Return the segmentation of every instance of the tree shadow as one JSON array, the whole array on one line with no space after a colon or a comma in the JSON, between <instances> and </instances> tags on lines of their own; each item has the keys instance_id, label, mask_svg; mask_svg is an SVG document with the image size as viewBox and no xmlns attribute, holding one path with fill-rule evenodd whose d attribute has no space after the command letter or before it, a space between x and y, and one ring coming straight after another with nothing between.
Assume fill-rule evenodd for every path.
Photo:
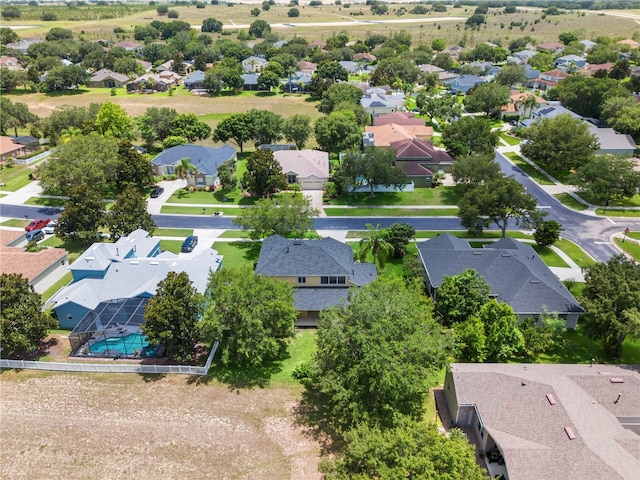
<instances>
[{"instance_id":1,"label":"tree shadow","mask_svg":"<svg viewBox=\"0 0 640 480\"><path fill-rule=\"evenodd\" d=\"M248 261L254 263L257 261L260 252L261 246L261 242L246 241L248 242L231 242L230 245L242 251L243 258Z\"/></svg>"},{"instance_id":2,"label":"tree shadow","mask_svg":"<svg viewBox=\"0 0 640 480\"><path fill-rule=\"evenodd\" d=\"M87 89L75 89L73 90L67 90L47 92L45 95L48 97L53 97L74 96L81 95L89 92L89 90Z\"/></svg>"},{"instance_id":3,"label":"tree shadow","mask_svg":"<svg viewBox=\"0 0 640 480\"><path fill-rule=\"evenodd\" d=\"M343 449L344 445L344 440L331 412L330 403L325 395L312 389L306 388L299 403L294 407L293 412L296 426L303 427L304 433L320 445L322 456L335 454Z\"/></svg>"},{"instance_id":4,"label":"tree shadow","mask_svg":"<svg viewBox=\"0 0 640 480\"><path fill-rule=\"evenodd\" d=\"M166 377L166 374L156 374L146 373L142 373L140 374L139 374L145 383L154 383L163 379Z\"/></svg>"},{"instance_id":5,"label":"tree shadow","mask_svg":"<svg viewBox=\"0 0 640 480\"><path fill-rule=\"evenodd\" d=\"M456 188L444 188L441 193L441 197L446 205L457 205L460 198L460 191Z\"/></svg>"},{"instance_id":6,"label":"tree shadow","mask_svg":"<svg viewBox=\"0 0 640 480\"><path fill-rule=\"evenodd\" d=\"M260 91L255 94L256 97L272 97L277 96L277 92L270 92L264 91Z\"/></svg>"}]
</instances>

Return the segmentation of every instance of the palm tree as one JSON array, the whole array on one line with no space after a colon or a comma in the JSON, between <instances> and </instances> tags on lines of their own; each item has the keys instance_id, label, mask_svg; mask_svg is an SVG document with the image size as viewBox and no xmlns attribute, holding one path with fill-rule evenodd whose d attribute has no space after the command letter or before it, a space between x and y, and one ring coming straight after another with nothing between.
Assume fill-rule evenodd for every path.
<instances>
[{"instance_id":1,"label":"palm tree","mask_svg":"<svg viewBox=\"0 0 640 480\"><path fill-rule=\"evenodd\" d=\"M359 242L360 247L359 256L360 261L364 262L369 252L373 253L374 261L380 269L384 268L386 260L392 256L394 252L394 247L386 240L388 231L381 228L379 224L374 227L370 224L365 224L368 231L364 237Z\"/></svg>"},{"instance_id":2,"label":"palm tree","mask_svg":"<svg viewBox=\"0 0 640 480\"><path fill-rule=\"evenodd\" d=\"M199 173L197 168L193 164L190 159L185 157L181 159L179 164L175 168L175 173L178 178L186 179L188 174L194 174L194 175Z\"/></svg>"},{"instance_id":3,"label":"palm tree","mask_svg":"<svg viewBox=\"0 0 640 480\"><path fill-rule=\"evenodd\" d=\"M66 129L61 130L60 139L61 143L64 144L68 142L73 138L78 136L82 134L82 130L81 129L71 126Z\"/></svg>"},{"instance_id":4,"label":"palm tree","mask_svg":"<svg viewBox=\"0 0 640 480\"><path fill-rule=\"evenodd\" d=\"M538 103L534 95L526 95L525 97L520 99L516 104L516 107L519 111L519 107L523 107L522 117L527 118L531 115L533 109L537 107Z\"/></svg>"}]
</instances>

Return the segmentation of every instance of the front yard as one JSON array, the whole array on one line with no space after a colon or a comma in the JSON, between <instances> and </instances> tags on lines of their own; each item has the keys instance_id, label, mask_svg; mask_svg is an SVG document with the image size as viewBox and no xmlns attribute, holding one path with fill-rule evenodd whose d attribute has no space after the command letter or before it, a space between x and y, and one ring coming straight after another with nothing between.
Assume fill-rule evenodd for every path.
<instances>
[{"instance_id":1,"label":"front yard","mask_svg":"<svg viewBox=\"0 0 640 480\"><path fill-rule=\"evenodd\" d=\"M435 188L417 188L412 192L387 192L377 193L372 198L369 193L345 194L338 198L326 200L327 205L371 206L421 206L425 205L440 206L450 206L457 205L460 196L454 187L439 186Z\"/></svg>"}]
</instances>

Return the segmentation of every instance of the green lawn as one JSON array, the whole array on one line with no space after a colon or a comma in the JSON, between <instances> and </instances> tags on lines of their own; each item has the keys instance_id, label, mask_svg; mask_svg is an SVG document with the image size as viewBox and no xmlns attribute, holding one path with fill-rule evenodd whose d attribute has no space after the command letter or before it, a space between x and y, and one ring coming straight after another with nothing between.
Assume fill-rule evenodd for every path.
<instances>
[{"instance_id":1,"label":"green lawn","mask_svg":"<svg viewBox=\"0 0 640 480\"><path fill-rule=\"evenodd\" d=\"M53 296L60 288L67 285L71 282L72 278L72 272L67 272L64 276L41 294L41 299L43 303Z\"/></svg>"},{"instance_id":2,"label":"green lawn","mask_svg":"<svg viewBox=\"0 0 640 480\"><path fill-rule=\"evenodd\" d=\"M417 244L413 242L407 246L407 253L402 259L391 258L386 262L384 268L380 269L378 267L378 272L380 276L401 276L404 272L404 262L417 255ZM352 247L354 254L354 258L359 258L360 247L359 246L359 242L348 242L346 243ZM366 262L373 263L373 255L369 251L364 261Z\"/></svg>"},{"instance_id":3,"label":"green lawn","mask_svg":"<svg viewBox=\"0 0 640 480\"><path fill-rule=\"evenodd\" d=\"M15 191L27 185L32 181L29 177L31 170L25 165L15 164L10 167L4 166L0 171L0 184L5 184L0 189L6 191Z\"/></svg>"},{"instance_id":4,"label":"green lawn","mask_svg":"<svg viewBox=\"0 0 640 480\"><path fill-rule=\"evenodd\" d=\"M584 335L579 327L575 330L569 330L564 333L565 339L565 345L547 354L539 354L533 360L534 363L566 364L586 363L590 363L592 358L599 363L607 363L640 364L640 341L635 341L628 339L623 343L623 355L621 360L615 360L607 357L604 353L600 342L591 340Z\"/></svg>"},{"instance_id":5,"label":"green lawn","mask_svg":"<svg viewBox=\"0 0 640 480\"><path fill-rule=\"evenodd\" d=\"M640 240L640 232L636 232L632 231L627 234L628 237L633 238L639 240Z\"/></svg>"},{"instance_id":6,"label":"green lawn","mask_svg":"<svg viewBox=\"0 0 640 480\"><path fill-rule=\"evenodd\" d=\"M597 208L595 211L597 215L601 215L609 217L640 217L640 210L615 210L609 209L605 212L603 208Z\"/></svg>"},{"instance_id":7,"label":"green lawn","mask_svg":"<svg viewBox=\"0 0 640 480\"><path fill-rule=\"evenodd\" d=\"M24 203L27 205L33 205L51 207L61 207L65 205L66 199L53 198L39 197L31 197Z\"/></svg>"},{"instance_id":8,"label":"green lawn","mask_svg":"<svg viewBox=\"0 0 640 480\"><path fill-rule=\"evenodd\" d=\"M554 194L554 197L560 201L564 205L575 210L581 211L586 210L588 206L580 202L573 197L567 193Z\"/></svg>"},{"instance_id":9,"label":"green lawn","mask_svg":"<svg viewBox=\"0 0 640 480\"><path fill-rule=\"evenodd\" d=\"M29 222L25 220L19 219L12 219L14 218L3 221L0 225L4 226L13 227L19 227L23 228L26 227Z\"/></svg>"},{"instance_id":10,"label":"green lawn","mask_svg":"<svg viewBox=\"0 0 640 480\"><path fill-rule=\"evenodd\" d=\"M294 337L290 340L287 350L279 359L263 363L258 367L240 366L225 366L220 362L214 361L207 377L215 379L223 383L229 384L239 388L248 388L257 386L264 387L272 383L281 383L293 386L299 385L297 381L292 377L292 373L297 366L311 360L316 350L316 331L311 329L296 330Z\"/></svg>"},{"instance_id":11,"label":"green lawn","mask_svg":"<svg viewBox=\"0 0 640 480\"><path fill-rule=\"evenodd\" d=\"M557 253L550 248L546 247L542 248L534 244L532 246L544 262L550 267L563 267L568 268L569 266Z\"/></svg>"},{"instance_id":12,"label":"green lawn","mask_svg":"<svg viewBox=\"0 0 640 480\"><path fill-rule=\"evenodd\" d=\"M183 240L168 240L160 239L160 246L162 251L168 251L176 254L180 253L182 244L183 244Z\"/></svg>"},{"instance_id":13,"label":"green lawn","mask_svg":"<svg viewBox=\"0 0 640 480\"><path fill-rule=\"evenodd\" d=\"M158 236L179 237L185 237L193 235L193 229L175 228L156 228L154 232L153 231L153 236Z\"/></svg>"},{"instance_id":14,"label":"green lawn","mask_svg":"<svg viewBox=\"0 0 640 480\"><path fill-rule=\"evenodd\" d=\"M457 216L458 208L423 209L399 208L381 208L363 207L361 208L326 208L325 212L327 216L379 216L392 217L415 216Z\"/></svg>"},{"instance_id":15,"label":"green lawn","mask_svg":"<svg viewBox=\"0 0 640 480\"><path fill-rule=\"evenodd\" d=\"M166 203L196 204L209 205L229 204L236 205L252 205L255 203L255 199L251 197L241 196L239 191L225 192L218 190L214 192L202 192L198 191L190 192L184 189L180 189L173 194Z\"/></svg>"},{"instance_id":16,"label":"green lawn","mask_svg":"<svg viewBox=\"0 0 640 480\"><path fill-rule=\"evenodd\" d=\"M69 240L65 241L54 235L51 235L46 239L38 244L40 245L61 248L65 249L69 252L67 257L70 264L74 262L91 244L91 242L88 243Z\"/></svg>"},{"instance_id":17,"label":"green lawn","mask_svg":"<svg viewBox=\"0 0 640 480\"><path fill-rule=\"evenodd\" d=\"M640 207L640 194L637 194L629 198L623 198L615 199L611 198L608 205L618 207ZM588 192L580 192L578 195L586 201L595 205L602 205L606 202L593 198L586 193Z\"/></svg>"},{"instance_id":18,"label":"green lawn","mask_svg":"<svg viewBox=\"0 0 640 480\"><path fill-rule=\"evenodd\" d=\"M596 263L588 254L577 245L569 240L562 238L554 243L554 246L560 249L572 259L580 268L584 268L588 266L593 265Z\"/></svg>"},{"instance_id":19,"label":"green lawn","mask_svg":"<svg viewBox=\"0 0 640 480\"><path fill-rule=\"evenodd\" d=\"M206 207L192 207L176 206L166 205L161 208L161 214L171 214L194 215L212 215L216 212L221 212L225 215L230 215L234 216L239 214L240 210L239 208L225 208L216 206Z\"/></svg>"},{"instance_id":20,"label":"green lawn","mask_svg":"<svg viewBox=\"0 0 640 480\"><path fill-rule=\"evenodd\" d=\"M249 238L249 235L247 231L243 230L226 230L226 231L222 233L219 237L220 238Z\"/></svg>"},{"instance_id":21,"label":"green lawn","mask_svg":"<svg viewBox=\"0 0 640 480\"><path fill-rule=\"evenodd\" d=\"M500 138L504 140L507 144L512 146L519 145L521 141L520 139L506 134L505 132L501 132L500 134Z\"/></svg>"},{"instance_id":22,"label":"green lawn","mask_svg":"<svg viewBox=\"0 0 640 480\"><path fill-rule=\"evenodd\" d=\"M231 269L246 266L252 267L257 260L260 252L261 242L215 242L212 246L219 254L224 256L222 263L223 268L227 268Z\"/></svg>"},{"instance_id":23,"label":"green lawn","mask_svg":"<svg viewBox=\"0 0 640 480\"><path fill-rule=\"evenodd\" d=\"M623 241L623 239L615 238L616 244L621 248L628 254L634 258L635 260L640 261L640 244L629 240Z\"/></svg>"},{"instance_id":24,"label":"green lawn","mask_svg":"<svg viewBox=\"0 0 640 480\"><path fill-rule=\"evenodd\" d=\"M544 185L552 185L555 183L549 179L535 168L523 159L517 154L513 152L509 152L504 154L504 155L530 177L539 184Z\"/></svg>"},{"instance_id":25,"label":"green lawn","mask_svg":"<svg viewBox=\"0 0 640 480\"><path fill-rule=\"evenodd\" d=\"M436 188L417 188L412 192L389 192L377 193L372 198L369 193L346 194L338 198L329 200L326 204L331 205L370 206L381 206L404 205L408 206L419 205L457 205L459 197L458 193L454 187L438 187Z\"/></svg>"}]
</instances>

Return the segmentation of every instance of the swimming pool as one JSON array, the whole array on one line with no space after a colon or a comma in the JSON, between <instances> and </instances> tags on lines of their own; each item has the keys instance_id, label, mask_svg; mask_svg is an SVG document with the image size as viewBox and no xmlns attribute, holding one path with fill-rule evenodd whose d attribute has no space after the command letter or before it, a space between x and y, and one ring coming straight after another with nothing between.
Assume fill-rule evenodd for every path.
<instances>
[{"instance_id":1,"label":"swimming pool","mask_svg":"<svg viewBox=\"0 0 640 480\"><path fill-rule=\"evenodd\" d=\"M89 346L89 350L95 354L105 354L109 356L114 355L134 355L136 351L140 352L149 345L147 337L142 334L136 333L120 337L121 336L107 338L99 341Z\"/></svg>"}]
</instances>

